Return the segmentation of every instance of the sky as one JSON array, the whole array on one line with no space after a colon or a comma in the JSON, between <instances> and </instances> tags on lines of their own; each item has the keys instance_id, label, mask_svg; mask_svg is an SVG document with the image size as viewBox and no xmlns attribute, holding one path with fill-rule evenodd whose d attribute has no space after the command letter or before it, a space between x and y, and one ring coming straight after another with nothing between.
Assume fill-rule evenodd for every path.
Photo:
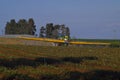
<instances>
[{"instance_id":1,"label":"sky","mask_svg":"<svg viewBox=\"0 0 120 80\"><path fill-rule=\"evenodd\" d=\"M11 19L15 19L16 21L16 22L20 19L24 19L29 20L27 19L32 18L34 19L37 30L37 34L39 34L39 30L41 26L45 26L47 23L60 24L64 24L70 28L71 36L72 38L76 38L95 39L120 39L120 0L0 0L0 35L2 35L4 34L4 30L6 23L10 21Z\"/></svg>"}]
</instances>

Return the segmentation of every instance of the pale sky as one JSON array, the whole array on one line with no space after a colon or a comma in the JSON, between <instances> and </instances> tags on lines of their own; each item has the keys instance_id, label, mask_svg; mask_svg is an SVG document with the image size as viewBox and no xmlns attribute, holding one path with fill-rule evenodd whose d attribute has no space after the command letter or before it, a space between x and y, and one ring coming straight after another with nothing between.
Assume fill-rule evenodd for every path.
<instances>
[{"instance_id":1,"label":"pale sky","mask_svg":"<svg viewBox=\"0 0 120 80\"><path fill-rule=\"evenodd\" d=\"M64 24L70 28L71 32L71 37L81 38L108 39L120 39L120 0L0 0L0 35L2 35L2 33L5 27L6 23L12 19L14 19L17 21L20 19L24 19L28 20L29 18L33 18L35 22L37 29L37 33L39 33L39 30L41 26L45 26L48 23L60 24Z\"/></svg>"}]
</instances>

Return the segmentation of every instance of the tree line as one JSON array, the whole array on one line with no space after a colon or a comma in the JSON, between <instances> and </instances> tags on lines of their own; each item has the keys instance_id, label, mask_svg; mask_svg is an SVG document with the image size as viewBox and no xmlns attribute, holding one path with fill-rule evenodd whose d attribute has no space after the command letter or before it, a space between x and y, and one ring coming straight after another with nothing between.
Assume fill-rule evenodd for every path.
<instances>
[{"instance_id":1,"label":"tree line","mask_svg":"<svg viewBox=\"0 0 120 80\"><path fill-rule=\"evenodd\" d=\"M24 34L31 35L35 35L36 31L36 26L34 21L33 18L29 18L29 20L21 19L17 22L16 23L15 19L11 19L10 22L7 22L5 28L5 34L9 34L7 35L12 34ZM57 39L57 38L66 36L70 37L70 31L69 27L66 27L63 23L62 25L58 24L54 25L53 23L47 23L45 27L43 25L40 29L39 37L53 38Z\"/></svg>"},{"instance_id":2,"label":"tree line","mask_svg":"<svg viewBox=\"0 0 120 80\"><path fill-rule=\"evenodd\" d=\"M49 23L45 25L47 26L46 27L42 26L40 29L40 37L54 38L57 39L61 37L67 36L70 37L70 30L68 26L67 28L64 24L60 25L59 24L55 25L53 23Z\"/></svg>"},{"instance_id":3,"label":"tree line","mask_svg":"<svg viewBox=\"0 0 120 80\"><path fill-rule=\"evenodd\" d=\"M10 22L7 22L5 28L5 34L24 34L35 35L36 29L36 27L33 19L31 17L28 21L24 19L20 19L17 23L15 20L16 19L11 19Z\"/></svg>"}]
</instances>

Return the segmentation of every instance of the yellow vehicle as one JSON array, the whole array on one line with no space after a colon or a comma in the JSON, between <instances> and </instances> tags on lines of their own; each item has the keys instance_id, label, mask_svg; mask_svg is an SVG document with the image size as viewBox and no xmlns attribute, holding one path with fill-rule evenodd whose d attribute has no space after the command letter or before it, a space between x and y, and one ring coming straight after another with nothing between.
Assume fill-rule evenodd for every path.
<instances>
[{"instance_id":1,"label":"yellow vehicle","mask_svg":"<svg viewBox=\"0 0 120 80\"><path fill-rule=\"evenodd\" d=\"M65 40L61 39L57 39L45 38L39 38L31 37L33 38L29 37L24 37L20 36L19 38L20 38L28 40L35 40L40 41L51 42L55 44L55 46L60 46L64 44L67 46L70 45L94 45L105 46L109 46L111 44L109 43L98 42L94 42L80 41L70 41L67 36L63 39Z\"/></svg>"}]
</instances>

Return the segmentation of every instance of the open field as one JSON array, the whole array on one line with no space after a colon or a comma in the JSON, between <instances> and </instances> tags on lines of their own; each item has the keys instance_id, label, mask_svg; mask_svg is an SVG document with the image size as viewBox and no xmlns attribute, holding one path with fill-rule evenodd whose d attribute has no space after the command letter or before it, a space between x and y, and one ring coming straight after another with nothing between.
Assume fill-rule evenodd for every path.
<instances>
[{"instance_id":1,"label":"open field","mask_svg":"<svg viewBox=\"0 0 120 80\"><path fill-rule=\"evenodd\" d=\"M120 80L120 48L116 48L102 47L103 48L95 47L70 47L58 47L34 45L28 45L20 44L18 43L19 39L14 39L17 41L16 42L11 39L13 41L9 41L9 39L6 40L8 43L5 42L5 39L4 40L0 39L0 42L2 42L5 44L0 44L0 80L45 80Z\"/></svg>"},{"instance_id":2,"label":"open field","mask_svg":"<svg viewBox=\"0 0 120 80\"><path fill-rule=\"evenodd\" d=\"M116 47L120 47L120 39L72 39L72 41L80 41L93 42L97 42L110 43L111 45L109 46Z\"/></svg>"},{"instance_id":3,"label":"open field","mask_svg":"<svg viewBox=\"0 0 120 80\"><path fill-rule=\"evenodd\" d=\"M53 44L48 42L44 42L38 41L28 40L17 38L8 38L0 37L0 44L7 44L20 45L33 45L46 46L51 46Z\"/></svg>"}]
</instances>

